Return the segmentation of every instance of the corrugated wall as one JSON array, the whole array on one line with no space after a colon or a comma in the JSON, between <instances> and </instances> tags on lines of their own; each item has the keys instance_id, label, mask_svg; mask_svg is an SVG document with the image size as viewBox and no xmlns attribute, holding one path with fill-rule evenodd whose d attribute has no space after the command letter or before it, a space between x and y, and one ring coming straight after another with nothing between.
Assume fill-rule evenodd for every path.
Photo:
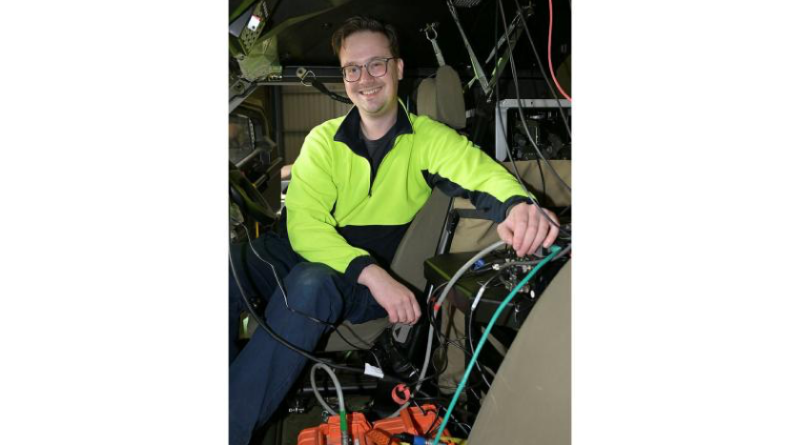
<instances>
[{"instance_id":1,"label":"corrugated wall","mask_svg":"<svg viewBox=\"0 0 800 445\"><path fill-rule=\"evenodd\" d=\"M299 154L303 141L310 130L317 125L327 120L344 115L349 111L352 106L336 101L321 93L312 87L300 86L287 86L282 88L283 100L283 112L284 140L286 160L286 164L292 164ZM326 85L329 90L345 96L344 85L340 84Z\"/></svg>"}]
</instances>

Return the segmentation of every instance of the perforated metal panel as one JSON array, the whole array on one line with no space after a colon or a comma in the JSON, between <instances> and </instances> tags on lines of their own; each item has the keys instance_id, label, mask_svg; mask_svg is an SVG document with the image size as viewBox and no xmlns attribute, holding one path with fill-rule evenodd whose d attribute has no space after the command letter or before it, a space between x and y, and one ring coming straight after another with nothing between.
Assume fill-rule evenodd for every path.
<instances>
[{"instance_id":1,"label":"perforated metal panel","mask_svg":"<svg viewBox=\"0 0 800 445\"><path fill-rule=\"evenodd\" d=\"M267 12L263 0L257 4L248 20L248 23L242 31L240 35L240 41L245 52L248 53L260 35L265 25L267 17ZM258 21L258 25L254 28L250 25L254 21Z\"/></svg>"}]
</instances>

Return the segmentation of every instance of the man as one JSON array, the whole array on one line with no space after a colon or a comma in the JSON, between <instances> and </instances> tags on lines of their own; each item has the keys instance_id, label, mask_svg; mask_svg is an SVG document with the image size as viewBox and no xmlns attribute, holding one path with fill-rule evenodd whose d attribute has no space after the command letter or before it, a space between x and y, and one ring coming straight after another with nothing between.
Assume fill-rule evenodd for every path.
<instances>
[{"instance_id":1,"label":"man","mask_svg":"<svg viewBox=\"0 0 800 445\"><path fill-rule=\"evenodd\" d=\"M397 89L404 69L394 28L372 19L354 16L333 34L332 45L340 60L347 94L355 106L346 116L326 122L311 130L292 169L292 182L286 197L286 232L281 236L272 233L253 242L252 246L236 247L233 254L253 283L244 283L246 294L258 290L262 295L271 296L264 314L267 324L294 345L311 351L330 324L347 319L356 324L388 315L391 323L416 324L422 312L414 294L386 271L408 225L430 195L433 185L451 195L466 196L498 223L498 234L522 256L553 243L559 231L536 206L529 203L525 189L502 167L453 130L435 121L408 113L398 100ZM240 354L232 344L230 375L230 444L246 444L254 428L268 420L305 365L307 359L282 346L260 328ZM241 308L238 287L231 285L231 324L236 325ZM281 288L275 275L283 276Z\"/></svg>"}]
</instances>

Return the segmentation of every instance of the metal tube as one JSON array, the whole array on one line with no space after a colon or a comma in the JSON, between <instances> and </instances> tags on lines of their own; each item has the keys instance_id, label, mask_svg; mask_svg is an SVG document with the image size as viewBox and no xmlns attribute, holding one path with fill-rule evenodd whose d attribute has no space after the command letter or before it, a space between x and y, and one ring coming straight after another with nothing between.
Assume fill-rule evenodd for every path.
<instances>
[{"instance_id":1,"label":"metal tube","mask_svg":"<svg viewBox=\"0 0 800 445\"><path fill-rule=\"evenodd\" d=\"M240 169L256 156L260 153L264 151L264 149L262 148L258 148L252 152L244 158L235 164L237 168L239 168Z\"/></svg>"},{"instance_id":2,"label":"metal tube","mask_svg":"<svg viewBox=\"0 0 800 445\"><path fill-rule=\"evenodd\" d=\"M484 93L488 95L490 91L487 80L479 61L476 56L470 44L458 18L455 8L451 0L447 0L447 4L461 35L470 58L472 65L481 87L483 89Z\"/></svg>"}]
</instances>

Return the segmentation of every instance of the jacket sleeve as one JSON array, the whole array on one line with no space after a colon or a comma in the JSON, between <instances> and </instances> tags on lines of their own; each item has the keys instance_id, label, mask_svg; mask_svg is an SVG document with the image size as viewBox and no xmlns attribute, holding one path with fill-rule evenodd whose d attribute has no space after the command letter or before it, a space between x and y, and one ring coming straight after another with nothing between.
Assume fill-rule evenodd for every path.
<instances>
[{"instance_id":1,"label":"jacket sleeve","mask_svg":"<svg viewBox=\"0 0 800 445\"><path fill-rule=\"evenodd\" d=\"M323 263L346 276L352 282L356 282L361 270L368 265L375 263L367 251L349 245L336 229L336 222L331 213L337 199L337 188L332 179L333 158L330 149L331 142L317 126L306 138L299 156L292 167L292 179L286 195L285 203L287 214L287 228L289 239L293 249L307 261Z\"/></svg>"},{"instance_id":2,"label":"jacket sleeve","mask_svg":"<svg viewBox=\"0 0 800 445\"><path fill-rule=\"evenodd\" d=\"M426 179L431 186L436 186L449 195L468 198L476 208L486 213L489 218L498 223L504 220L510 207L521 202L531 202L526 191L510 173L501 165L482 151L465 137L436 121L428 120L427 125L431 125L426 152L427 173Z\"/></svg>"}]
</instances>

